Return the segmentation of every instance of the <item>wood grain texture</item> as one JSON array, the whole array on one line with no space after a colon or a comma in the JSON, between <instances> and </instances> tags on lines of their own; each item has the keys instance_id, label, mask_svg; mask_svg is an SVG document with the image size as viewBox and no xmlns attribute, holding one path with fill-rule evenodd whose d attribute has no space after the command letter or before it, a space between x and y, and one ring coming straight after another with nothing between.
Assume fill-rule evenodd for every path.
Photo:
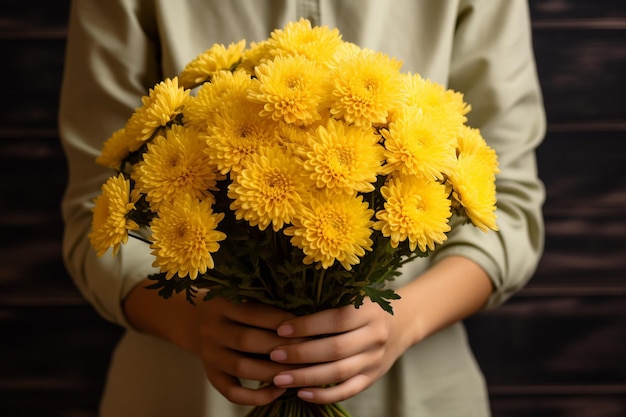
<instances>
[{"instance_id":1,"label":"wood grain texture","mask_svg":"<svg viewBox=\"0 0 626 417\"><path fill-rule=\"evenodd\" d=\"M64 38L18 38L4 39L0 38L0 48L3 52L3 63L0 67L0 76L5 82L3 86L3 97L4 108L0 115L0 125L5 132L19 132L25 129L56 129L58 104L63 65L65 42Z\"/></svg>"},{"instance_id":2,"label":"wood grain texture","mask_svg":"<svg viewBox=\"0 0 626 417\"><path fill-rule=\"evenodd\" d=\"M471 343L476 346L476 355L483 368L490 385L508 387L512 392L517 384L523 387L553 385L557 387L602 385L626 392L624 381L626 374L626 356L623 343L626 339L626 308L623 295L526 296L522 293L500 308L467 321Z\"/></svg>"},{"instance_id":3,"label":"wood grain texture","mask_svg":"<svg viewBox=\"0 0 626 417\"><path fill-rule=\"evenodd\" d=\"M545 100L548 119L551 124L604 122L609 121L615 122L626 120L626 83L623 82L626 69L626 25L623 30L579 29L545 30L539 29L535 30L534 43L538 69Z\"/></svg>"},{"instance_id":4,"label":"wood grain texture","mask_svg":"<svg viewBox=\"0 0 626 417\"><path fill-rule=\"evenodd\" d=\"M34 38L38 39L50 37L65 37L70 4L70 0L30 0L26 3L18 0L0 0L0 8L2 11L2 17L0 20L0 38Z\"/></svg>"},{"instance_id":5,"label":"wood grain texture","mask_svg":"<svg viewBox=\"0 0 626 417\"><path fill-rule=\"evenodd\" d=\"M605 20L626 18L626 3L621 0L604 0L597 2L586 0L530 0L529 2L533 24L540 25L547 21L568 21L573 20L578 21L582 19Z\"/></svg>"}]
</instances>

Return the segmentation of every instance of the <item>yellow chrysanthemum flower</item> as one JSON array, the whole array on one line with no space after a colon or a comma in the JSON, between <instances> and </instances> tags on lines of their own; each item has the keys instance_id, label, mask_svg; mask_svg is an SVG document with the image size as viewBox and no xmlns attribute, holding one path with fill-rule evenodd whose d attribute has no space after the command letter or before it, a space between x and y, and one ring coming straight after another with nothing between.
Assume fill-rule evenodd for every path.
<instances>
[{"instance_id":1,"label":"yellow chrysanthemum flower","mask_svg":"<svg viewBox=\"0 0 626 417\"><path fill-rule=\"evenodd\" d=\"M309 190L311 186L307 181L302 171L301 165L293 154L277 146L263 147L245 163L244 169L233 180L228 189L228 197L234 199L229 208L234 211L237 219L244 219L252 226L257 226L261 230L265 230L271 223L275 232L279 231L285 224L289 224L293 218L300 209L304 196Z\"/></svg>"},{"instance_id":2,"label":"yellow chrysanthemum flower","mask_svg":"<svg viewBox=\"0 0 626 417\"><path fill-rule=\"evenodd\" d=\"M135 146L135 142L133 138L126 134L126 130L123 128L114 132L104 143L100 154L96 159L96 161L99 165L113 169L120 169L123 160L129 155L131 147Z\"/></svg>"},{"instance_id":3,"label":"yellow chrysanthemum flower","mask_svg":"<svg viewBox=\"0 0 626 417\"><path fill-rule=\"evenodd\" d=\"M277 29L272 32L268 42L268 47L271 57L300 55L318 63L324 65L331 60L336 50L343 43L338 29L331 29L326 26L320 26L312 27L310 21L302 18L297 22L290 22L282 29Z\"/></svg>"},{"instance_id":4,"label":"yellow chrysanthemum flower","mask_svg":"<svg viewBox=\"0 0 626 417\"><path fill-rule=\"evenodd\" d=\"M206 138L207 147L206 152L211 162L216 165L221 173L238 172L241 168L244 161L257 152L260 147L269 145L278 142L275 133L276 124L270 119L259 116L256 106L242 105L238 103L225 103L220 116L215 121L214 125L210 126Z\"/></svg>"},{"instance_id":5,"label":"yellow chrysanthemum flower","mask_svg":"<svg viewBox=\"0 0 626 417\"><path fill-rule=\"evenodd\" d=\"M249 48L244 51L243 58L241 64L237 67L244 71L250 75L254 75L255 71L255 67L262 63L271 58L269 50L270 48L270 44L269 40L264 40L260 42L252 42Z\"/></svg>"},{"instance_id":6,"label":"yellow chrysanthemum flower","mask_svg":"<svg viewBox=\"0 0 626 417\"><path fill-rule=\"evenodd\" d=\"M404 98L403 80L399 71L402 63L381 53L375 53L369 50L362 50L357 54L339 62L338 66L333 68L331 75L330 111L333 117L342 119L360 126L367 126L385 124L390 113L400 106Z\"/></svg>"},{"instance_id":7,"label":"yellow chrysanthemum flower","mask_svg":"<svg viewBox=\"0 0 626 417\"><path fill-rule=\"evenodd\" d=\"M448 222L451 215L450 201L447 197L446 187L442 184L422 177L410 176L399 176L389 181L385 186L381 187L381 193L385 200L384 209L376 213L377 220L373 226L375 230L380 230L385 237L389 237L392 247L397 247L399 243L409 239L409 249L414 252L417 247L424 253L428 249L433 250L436 244L440 244L446 240L446 234L450 229Z\"/></svg>"},{"instance_id":8,"label":"yellow chrysanthemum flower","mask_svg":"<svg viewBox=\"0 0 626 417\"><path fill-rule=\"evenodd\" d=\"M304 157L309 150L308 140L310 136L315 134L315 131L319 125L318 123L304 126L289 124L283 122L279 122L275 132L276 141L278 145L286 149L299 156Z\"/></svg>"},{"instance_id":9,"label":"yellow chrysanthemum flower","mask_svg":"<svg viewBox=\"0 0 626 417\"><path fill-rule=\"evenodd\" d=\"M324 93L324 82L326 73L314 62L303 56L289 56L287 57L278 57L273 60L259 65L255 69L257 81L253 85L249 96L252 100L263 104L262 116L271 118L276 121L283 121L290 123L307 125L321 119L319 109Z\"/></svg>"},{"instance_id":10,"label":"yellow chrysanthemum flower","mask_svg":"<svg viewBox=\"0 0 626 417\"><path fill-rule=\"evenodd\" d=\"M477 129L466 127L461 132L458 139L459 143L459 153L457 165L449 178L454 191L452 195L473 224L482 231L493 230L498 230L496 222L496 195L495 176L499 171L496 152L487 145Z\"/></svg>"},{"instance_id":11,"label":"yellow chrysanthemum flower","mask_svg":"<svg viewBox=\"0 0 626 417\"><path fill-rule=\"evenodd\" d=\"M254 82L249 75L243 71L238 70L233 72L228 72L224 71L216 73L213 77L211 82L203 84L199 89L196 96L189 103L186 108L185 115L185 124L194 127L202 132L207 132L209 126L213 125L216 118L222 114L225 109L225 103L229 103L229 105L241 106L248 105L253 107L252 103L248 104L248 92ZM257 112L262 111L262 106L258 104Z\"/></svg>"},{"instance_id":12,"label":"yellow chrysanthemum flower","mask_svg":"<svg viewBox=\"0 0 626 417\"><path fill-rule=\"evenodd\" d=\"M379 143L379 136L375 134L373 129L349 125L341 121L330 119L326 125L318 127L314 136L310 136L309 143L310 151L307 152L304 167L309 173L311 178L315 182L317 187L326 190L329 194L344 193L351 195L357 192L370 192L374 190L374 185L381 170L381 166L384 158L384 149Z\"/></svg>"},{"instance_id":13,"label":"yellow chrysanthemum flower","mask_svg":"<svg viewBox=\"0 0 626 417\"><path fill-rule=\"evenodd\" d=\"M128 230L138 230L139 226L136 222L128 218L128 214L135 209L135 205L141 196L137 190L131 190L130 181L124 178L123 173L114 177L110 177L102 186L102 192L95 200L95 205L92 210L93 214L92 221L92 229L88 236L91 244L97 252L97 256L102 256L109 248L113 247L113 256L119 251L120 245L128 241Z\"/></svg>"},{"instance_id":14,"label":"yellow chrysanthemum flower","mask_svg":"<svg viewBox=\"0 0 626 417\"><path fill-rule=\"evenodd\" d=\"M457 132L457 154L462 155L467 155L484 154L489 155L493 159L493 163L489 164L493 171L494 176L500 172L497 162L497 156L494 149L491 148L486 142L479 129L478 129L465 125Z\"/></svg>"},{"instance_id":15,"label":"yellow chrysanthemum flower","mask_svg":"<svg viewBox=\"0 0 626 417\"><path fill-rule=\"evenodd\" d=\"M149 144L142 161L135 166L131 177L136 181L136 187L144 193L153 210L157 210L164 201L171 201L186 193L200 200L208 199L213 202L214 198L211 192L217 190L217 181L224 178L213 165L204 151L206 147L205 140L200 138L195 130L179 126L174 126L166 132L166 136L159 136Z\"/></svg>"},{"instance_id":16,"label":"yellow chrysanthemum flower","mask_svg":"<svg viewBox=\"0 0 626 417\"><path fill-rule=\"evenodd\" d=\"M326 269L330 267L337 261L347 270L351 270L352 266L359 263L366 250L371 251L373 243L371 237L373 221L371 220L374 212L361 197L343 195L330 198L323 193L311 199L309 203L292 222L292 226L286 228L284 232L287 236L291 236L290 242L296 247L302 249L305 255L303 262L308 265L315 263Z\"/></svg>"},{"instance_id":17,"label":"yellow chrysanthemum flower","mask_svg":"<svg viewBox=\"0 0 626 417\"><path fill-rule=\"evenodd\" d=\"M359 46L351 42L342 42L342 44L335 50L331 61L328 66L330 68L336 68L339 63L343 61L352 59L364 50Z\"/></svg>"},{"instance_id":18,"label":"yellow chrysanthemum flower","mask_svg":"<svg viewBox=\"0 0 626 417\"><path fill-rule=\"evenodd\" d=\"M216 44L199 55L185 66L180 75L180 84L186 88L192 89L211 79L218 71L232 71L242 59L246 44L246 40L242 40L237 43L232 43L227 47L221 44Z\"/></svg>"},{"instance_id":19,"label":"yellow chrysanthemum flower","mask_svg":"<svg viewBox=\"0 0 626 417\"><path fill-rule=\"evenodd\" d=\"M190 99L189 91L179 87L177 78L167 79L159 83L153 88L149 90L149 95L142 98L143 105L132 114L126 125L126 134L135 139L135 144L130 148L131 152L140 148L143 144L154 136L159 129L170 125L173 123L178 123L183 113L184 108Z\"/></svg>"},{"instance_id":20,"label":"yellow chrysanthemum flower","mask_svg":"<svg viewBox=\"0 0 626 417\"><path fill-rule=\"evenodd\" d=\"M411 106L416 106L420 108L425 112L449 112L451 118L455 118L457 123L462 124L466 122L466 114L470 112L471 106L465 102L462 94L446 88L442 85L423 78L418 74L403 74L408 94L407 99L407 104Z\"/></svg>"},{"instance_id":21,"label":"yellow chrysanthemum flower","mask_svg":"<svg viewBox=\"0 0 626 417\"><path fill-rule=\"evenodd\" d=\"M154 267L159 267L162 272L166 273L166 278L170 279L176 275L183 277L188 276L192 279L196 279L199 274L206 273L207 269L214 269L214 263L212 254L218 251L220 246L219 242L225 239L227 235L215 229L224 216L224 213L213 213L210 202L205 200L200 202L189 195L184 195L172 202L167 202L162 205L156 218L151 222L152 238L151 253L155 256Z\"/></svg>"},{"instance_id":22,"label":"yellow chrysanthemum flower","mask_svg":"<svg viewBox=\"0 0 626 417\"><path fill-rule=\"evenodd\" d=\"M456 137L443 133L435 114L423 114L419 108L411 107L402 112L403 116L390 124L388 129L382 129L381 133L384 138L386 164L382 169L387 175L396 172L405 175L421 175L442 180L444 175L452 171L456 162L456 155L455 151Z\"/></svg>"}]
</instances>

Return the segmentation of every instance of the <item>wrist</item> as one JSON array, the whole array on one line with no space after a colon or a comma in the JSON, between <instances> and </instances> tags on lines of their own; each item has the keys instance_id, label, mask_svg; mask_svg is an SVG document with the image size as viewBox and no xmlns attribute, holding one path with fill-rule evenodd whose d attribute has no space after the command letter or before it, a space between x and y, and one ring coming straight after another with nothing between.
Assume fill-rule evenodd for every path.
<instances>
[{"instance_id":1,"label":"wrist","mask_svg":"<svg viewBox=\"0 0 626 417\"><path fill-rule=\"evenodd\" d=\"M469 316L483 308L493 290L492 281L483 269L471 260L458 256L451 256L441 260L420 276L402 288L398 292L401 297L398 304L398 314L403 316L400 325L406 328L409 346L418 343L436 332Z\"/></svg>"},{"instance_id":2,"label":"wrist","mask_svg":"<svg viewBox=\"0 0 626 417\"><path fill-rule=\"evenodd\" d=\"M123 310L130 325L137 331L155 336L168 341L195 355L199 353L198 318L197 307L188 302L183 294L175 294L167 299L162 298L157 291L146 289L147 279L131 290L123 302Z\"/></svg>"}]
</instances>

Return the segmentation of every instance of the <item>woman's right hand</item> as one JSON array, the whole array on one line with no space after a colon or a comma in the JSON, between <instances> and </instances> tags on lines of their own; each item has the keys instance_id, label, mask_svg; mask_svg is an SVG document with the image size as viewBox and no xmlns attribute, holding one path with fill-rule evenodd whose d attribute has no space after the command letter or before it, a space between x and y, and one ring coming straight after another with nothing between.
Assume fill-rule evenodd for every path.
<instances>
[{"instance_id":1,"label":"woman's right hand","mask_svg":"<svg viewBox=\"0 0 626 417\"><path fill-rule=\"evenodd\" d=\"M269 353L277 347L299 342L303 340L279 337L276 331L281 322L294 318L292 314L273 307L253 302L237 303L218 297L208 301L202 301L203 293L197 295L195 306L188 302L183 293L173 295L170 299L164 299L155 291L144 288L152 281L145 280L130 291L124 302L124 310L129 323L139 331L160 337L173 343L199 357L203 364L207 377L215 388L231 402L244 405L261 405L269 403L285 392L285 388L277 388L271 381L276 374L298 367L294 365L280 364L269 360ZM256 389L241 386L240 378L263 382L263 388Z\"/></svg>"},{"instance_id":2,"label":"woman's right hand","mask_svg":"<svg viewBox=\"0 0 626 417\"><path fill-rule=\"evenodd\" d=\"M196 306L198 313L198 338L195 349L198 355L202 359L207 376L215 388L231 402L247 405L260 405L268 403L284 393L285 389L277 387L272 383L273 377L280 372L296 368L291 365L279 364L269 360L269 353L275 348L285 343L290 344L298 342L278 336L276 331L281 322L295 317L291 314L273 307L253 302L235 303L220 297L207 301L199 301ZM242 386L239 378L267 383L263 388L253 389Z\"/></svg>"}]
</instances>

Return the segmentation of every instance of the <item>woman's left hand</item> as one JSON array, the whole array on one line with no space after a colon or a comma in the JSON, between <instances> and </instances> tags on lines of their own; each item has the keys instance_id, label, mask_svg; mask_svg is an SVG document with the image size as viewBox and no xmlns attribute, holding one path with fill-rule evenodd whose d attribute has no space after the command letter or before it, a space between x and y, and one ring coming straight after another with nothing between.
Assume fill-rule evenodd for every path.
<instances>
[{"instance_id":1,"label":"woman's left hand","mask_svg":"<svg viewBox=\"0 0 626 417\"><path fill-rule=\"evenodd\" d=\"M359 309L349 306L326 310L313 314L286 320L277 328L278 336L307 339L297 343L278 346L271 351L270 357L273 361L283 364L295 365L296 369L281 371L273 379L274 385L284 388L298 388L298 396L304 400L316 403L331 403L345 400L363 391L386 373L397 359L410 347L432 334L451 324L463 319L484 307L493 290L492 281L483 269L470 259L460 256L448 256L436 263L419 277L396 291L401 298L393 301L394 315L390 314L367 299Z\"/></svg>"},{"instance_id":2,"label":"woman's left hand","mask_svg":"<svg viewBox=\"0 0 626 417\"><path fill-rule=\"evenodd\" d=\"M301 399L316 403L330 403L342 401L355 395L367 388L388 371L397 358L413 343L407 336L410 332L400 330L398 317L388 313L367 299L359 309L349 306L321 311L317 313L288 320L278 328L278 335L285 337L297 337L310 339L300 343L277 347L269 354L272 360L281 364L310 365L305 367L282 372L276 375L273 380L276 386L284 388L299 388L298 395Z\"/></svg>"}]
</instances>

